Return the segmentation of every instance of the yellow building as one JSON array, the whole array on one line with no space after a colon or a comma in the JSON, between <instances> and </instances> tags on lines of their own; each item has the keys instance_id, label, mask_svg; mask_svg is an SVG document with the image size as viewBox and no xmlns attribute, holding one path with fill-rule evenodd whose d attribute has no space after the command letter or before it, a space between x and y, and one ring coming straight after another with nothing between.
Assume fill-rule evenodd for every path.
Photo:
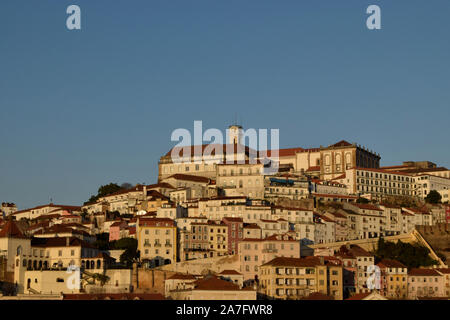
<instances>
[{"instance_id":1,"label":"yellow building","mask_svg":"<svg viewBox=\"0 0 450 320\"><path fill-rule=\"evenodd\" d=\"M228 254L228 226L224 222L220 221L213 221L209 220L208 223L208 233L209 249L214 251L214 256L223 256Z\"/></svg>"},{"instance_id":2,"label":"yellow building","mask_svg":"<svg viewBox=\"0 0 450 320\"><path fill-rule=\"evenodd\" d=\"M263 295L270 299L298 299L308 296L312 293L316 292L334 297L335 300L343 300L343 269L339 262L334 259L328 260L322 257L294 258L278 257L260 266L259 274L259 292Z\"/></svg>"},{"instance_id":3,"label":"yellow building","mask_svg":"<svg viewBox=\"0 0 450 320\"><path fill-rule=\"evenodd\" d=\"M381 281L380 294L384 296L389 298L402 299L406 299L408 292L408 272L407 267L398 261L389 259L385 259L380 262L376 265L380 268L381 276Z\"/></svg>"},{"instance_id":4,"label":"yellow building","mask_svg":"<svg viewBox=\"0 0 450 320\"><path fill-rule=\"evenodd\" d=\"M136 230L136 238L138 241L138 249L140 253L140 257L142 261L145 261L152 267L173 263L177 261L177 229L174 220L166 218L138 218Z\"/></svg>"}]
</instances>

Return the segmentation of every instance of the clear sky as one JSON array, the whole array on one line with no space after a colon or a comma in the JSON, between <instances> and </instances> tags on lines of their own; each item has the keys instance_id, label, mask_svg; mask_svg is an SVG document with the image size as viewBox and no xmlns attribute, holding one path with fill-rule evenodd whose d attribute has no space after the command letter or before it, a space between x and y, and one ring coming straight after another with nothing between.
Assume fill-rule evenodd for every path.
<instances>
[{"instance_id":1,"label":"clear sky","mask_svg":"<svg viewBox=\"0 0 450 320\"><path fill-rule=\"evenodd\" d=\"M15 202L21 209L47 203L52 198L54 203L79 205L95 193L99 185L111 182L152 183L156 181L158 158L175 144L169 138L175 128L192 129L194 120L202 120L204 128L226 128L237 115L245 128L279 128L281 147L313 147L332 144L342 139L362 144L380 153L383 165L397 164L405 160L429 160L450 168L449 130L450 72L450 0L399 0L393 1L337 0L158 0L94 0L0 0L0 201ZM80 5L82 12L82 31L69 31L66 27L66 7L71 4ZM371 31L366 28L366 8L371 4L380 5L382 12L382 30Z\"/></svg>"}]
</instances>

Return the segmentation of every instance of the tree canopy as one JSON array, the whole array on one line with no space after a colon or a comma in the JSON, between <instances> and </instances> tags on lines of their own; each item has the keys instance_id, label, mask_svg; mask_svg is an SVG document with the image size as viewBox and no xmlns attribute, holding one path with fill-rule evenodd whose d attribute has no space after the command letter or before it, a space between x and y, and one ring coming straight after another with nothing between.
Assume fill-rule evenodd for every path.
<instances>
[{"instance_id":1,"label":"tree canopy","mask_svg":"<svg viewBox=\"0 0 450 320\"><path fill-rule=\"evenodd\" d=\"M386 241L381 237L378 241L378 247L374 254L376 257L377 263L383 259L393 259L398 261L404 264L409 268L417 268L422 266L427 267L438 263L434 260L429 256L430 252L427 248L418 244L414 244L404 243L399 240L397 243Z\"/></svg>"},{"instance_id":2,"label":"tree canopy","mask_svg":"<svg viewBox=\"0 0 450 320\"><path fill-rule=\"evenodd\" d=\"M88 201L86 202L95 202L101 197L103 197L119 191L124 189L126 189L122 187L115 183L108 183L110 184L100 186L98 189L97 195L92 195Z\"/></svg>"},{"instance_id":3,"label":"tree canopy","mask_svg":"<svg viewBox=\"0 0 450 320\"><path fill-rule=\"evenodd\" d=\"M132 266L132 263L137 259L139 259L139 253L137 249L137 240L133 238L123 238L118 240L111 243L111 245L114 249L118 249L125 250L120 257L120 261L121 263L125 263L128 267Z\"/></svg>"},{"instance_id":4,"label":"tree canopy","mask_svg":"<svg viewBox=\"0 0 450 320\"><path fill-rule=\"evenodd\" d=\"M428 203L432 204L436 204L441 202L442 198L441 194L437 191L435 190L431 190L427 196L425 197L425 201Z\"/></svg>"}]
</instances>

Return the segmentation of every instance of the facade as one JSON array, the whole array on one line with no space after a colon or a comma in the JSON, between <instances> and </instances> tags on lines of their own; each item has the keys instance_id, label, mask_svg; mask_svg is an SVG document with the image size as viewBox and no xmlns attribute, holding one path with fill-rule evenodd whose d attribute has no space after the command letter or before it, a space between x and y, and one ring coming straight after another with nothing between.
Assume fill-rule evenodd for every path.
<instances>
[{"instance_id":1,"label":"facade","mask_svg":"<svg viewBox=\"0 0 450 320\"><path fill-rule=\"evenodd\" d=\"M407 267L398 261L389 259L384 259L377 264L380 269L381 284L380 285L380 294L388 298L397 299L406 299L408 295L408 272Z\"/></svg>"},{"instance_id":2,"label":"facade","mask_svg":"<svg viewBox=\"0 0 450 320\"><path fill-rule=\"evenodd\" d=\"M163 218L138 218L136 225L136 238L138 242L138 249L140 253L141 260L147 261L150 266L156 266L174 263L177 261L177 229L174 220Z\"/></svg>"},{"instance_id":3,"label":"facade","mask_svg":"<svg viewBox=\"0 0 450 320\"><path fill-rule=\"evenodd\" d=\"M337 300L343 300L343 267L339 264L335 264L334 261L328 261L323 257L294 258L278 257L264 264L260 268L259 275L260 283L259 290L261 294L270 299L300 299L308 296L312 293L319 293L331 296Z\"/></svg>"},{"instance_id":4,"label":"facade","mask_svg":"<svg viewBox=\"0 0 450 320\"><path fill-rule=\"evenodd\" d=\"M346 170L345 174L348 181L348 189L351 194L366 195L370 195L376 199L382 200L390 196L414 196L414 184L412 175L406 173L389 171L381 169L353 167Z\"/></svg>"},{"instance_id":5,"label":"facade","mask_svg":"<svg viewBox=\"0 0 450 320\"><path fill-rule=\"evenodd\" d=\"M415 299L425 297L444 297L444 292L445 279L443 275L436 270L432 269L423 269L415 268L408 271L408 299Z\"/></svg>"},{"instance_id":6,"label":"facade","mask_svg":"<svg viewBox=\"0 0 450 320\"><path fill-rule=\"evenodd\" d=\"M243 239L239 244L239 248L240 268L239 272L243 274L245 280L252 280L258 276L259 268L261 265L277 257L281 257L300 258L300 242L296 240L292 237L286 234L284 235L275 235L262 239Z\"/></svg>"}]
</instances>

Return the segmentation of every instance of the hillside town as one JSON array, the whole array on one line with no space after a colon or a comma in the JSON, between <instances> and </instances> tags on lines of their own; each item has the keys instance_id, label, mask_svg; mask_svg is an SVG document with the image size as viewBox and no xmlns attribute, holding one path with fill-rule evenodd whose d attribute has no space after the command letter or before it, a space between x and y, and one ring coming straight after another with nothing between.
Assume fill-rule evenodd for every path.
<instances>
[{"instance_id":1,"label":"hillside town","mask_svg":"<svg viewBox=\"0 0 450 320\"><path fill-rule=\"evenodd\" d=\"M330 145L313 148L295 147L256 153L243 143L243 127L231 125L228 143L218 146L224 151L193 160L195 145L191 146L190 161L179 162L172 159L173 149L161 156L158 165L158 179L151 184L111 184L100 187L98 194L79 206L49 203L18 211L18 204L7 202L1 203L0 232L0 299L47 299L64 300L97 299L250 300L393 300L450 299L450 228L450 170L429 161L404 161L392 166L380 166L381 155L361 145L343 140ZM277 172L266 173L267 159L276 164Z\"/></svg>"}]
</instances>

